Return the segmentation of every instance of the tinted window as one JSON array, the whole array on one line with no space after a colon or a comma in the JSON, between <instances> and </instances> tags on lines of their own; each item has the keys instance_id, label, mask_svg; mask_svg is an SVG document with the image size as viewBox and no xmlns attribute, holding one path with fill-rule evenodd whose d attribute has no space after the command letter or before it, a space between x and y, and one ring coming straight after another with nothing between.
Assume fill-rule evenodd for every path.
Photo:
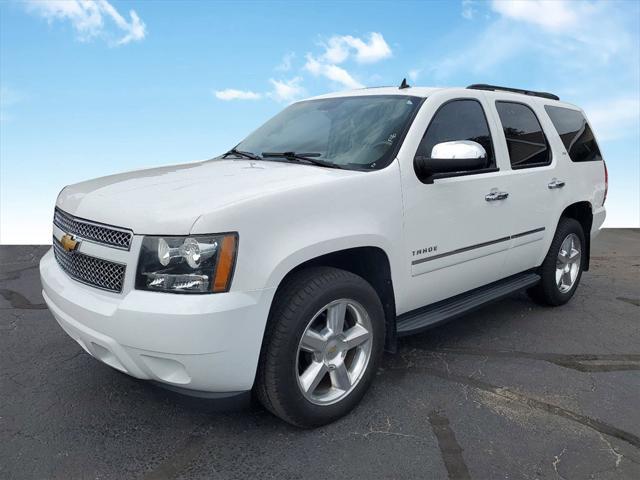
<instances>
[{"instance_id":1,"label":"tinted window","mask_svg":"<svg viewBox=\"0 0 640 480\"><path fill-rule=\"evenodd\" d=\"M496 107L500 118L507 143L512 168L518 168L544 165L550 163L550 151L540 123L531 108L523 104L510 102L496 102Z\"/></svg>"},{"instance_id":2,"label":"tinted window","mask_svg":"<svg viewBox=\"0 0 640 480\"><path fill-rule=\"evenodd\" d=\"M487 167L494 166L494 158L492 142L487 121L480 103L475 100L454 100L443 105L435 114L420 144L416 155L430 157L434 145L447 141L466 140L474 141L483 146L487 154Z\"/></svg>"},{"instance_id":3,"label":"tinted window","mask_svg":"<svg viewBox=\"0 0 640 480\"><path fill-rule=\"evenodd\" d=\"M602 160L599 148L591 130L585 118L581 112L565 108L552 106L544 106L555 127L572 161L577 162Z\"/></svg>"}]
</instances>

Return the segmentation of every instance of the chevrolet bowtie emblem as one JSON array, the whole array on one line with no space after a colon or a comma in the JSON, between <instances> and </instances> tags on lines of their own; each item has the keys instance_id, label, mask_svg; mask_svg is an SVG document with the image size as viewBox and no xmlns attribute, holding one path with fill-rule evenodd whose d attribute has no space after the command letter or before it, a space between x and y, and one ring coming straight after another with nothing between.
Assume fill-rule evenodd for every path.
<instances>
[{"instance_id":1,"label":"chevrolet bowtie emblem","mask_svg":"<svg viewBox=\"0 0 640 480\"><path fill-rule=\"evenodd\" d=\"M75 240L74 239L71 235L66 234L61 237L60 243L65 251L70 252L77 249L77 246L78 248L80 242Z\"/></svg>"}]
</instances>

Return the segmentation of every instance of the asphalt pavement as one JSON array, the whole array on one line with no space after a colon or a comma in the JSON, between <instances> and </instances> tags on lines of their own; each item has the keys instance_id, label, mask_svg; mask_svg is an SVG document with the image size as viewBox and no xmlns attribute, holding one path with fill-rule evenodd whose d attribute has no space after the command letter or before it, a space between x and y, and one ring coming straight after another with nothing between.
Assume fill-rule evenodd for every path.
<instances>
[{"instance_id":1,"label":"asphalt pavement","mask_svg":"<svg viewBox=\"0 0 640 480\"><path fill-rule=\"evenodd\" d=\"M640 230L605 230L596 240L592 250L592 269L584 274L575 298L564 307L546 308L535 304L521 293L428 332L401 340L398 355L387 355L375 381L362 403L345 419L316 430L299 430L282 422L256 405L240 411L221 412L210 402L182 397L148 383L131 378L93 359L62 331L42 302L37 262L48 247L0 246L0 479L242 478L313 479L342 478L513 479L640 478Z\"/></svg>"}]
</instances>

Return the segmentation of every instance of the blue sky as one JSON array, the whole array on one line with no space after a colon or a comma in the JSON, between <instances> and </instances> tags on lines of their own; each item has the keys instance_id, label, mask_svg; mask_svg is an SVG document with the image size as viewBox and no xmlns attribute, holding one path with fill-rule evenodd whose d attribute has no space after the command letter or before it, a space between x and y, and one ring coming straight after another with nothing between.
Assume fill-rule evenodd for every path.
<instances>
[{"instance_id":1,"label":"blue sky","mask_svg":"<svg viewBox=\"0 0 640 480\"><path fill-rule=\"evenodd\" d=\"M358 86L397 85L405 75L412 84L427 86L463 86L473 83L492 83L551 91L587 110L611 172L607 226L640 226L640 2L476 2L302 2L106 1L0 1L0 243L49 243L52 208L58 191L67 184L124 170L205 159L225 151L290 102L303 97Z\"/></svg>"}]
</instances>

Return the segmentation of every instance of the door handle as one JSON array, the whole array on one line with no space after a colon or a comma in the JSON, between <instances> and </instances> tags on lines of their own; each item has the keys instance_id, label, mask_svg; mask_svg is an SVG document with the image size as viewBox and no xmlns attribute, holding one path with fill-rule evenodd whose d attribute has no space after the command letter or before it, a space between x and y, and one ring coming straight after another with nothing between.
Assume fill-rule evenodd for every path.
<instances>
[{"instance_id":1,"label":"door handle","mask_svg":"<svg viewBox=\"0 0 640 480\"><path fill-rule=\"evenodd\" d=\"M557 189L561 188L565 186L565 182L560 180L554 179L548 184L548 188L551 189Z\"/></svg>"},{"instance_id":2,"label":"door handle","mask_svg":"<svg viewBox=\"0 0 640 480\"><path fill-rule=\"evenodd\" d=\"M485 196L485 200L488 201L492 201L503 200L509 197L509 193L505 192L493 191L491 192Z\"/></svg>"}]
</instances>

